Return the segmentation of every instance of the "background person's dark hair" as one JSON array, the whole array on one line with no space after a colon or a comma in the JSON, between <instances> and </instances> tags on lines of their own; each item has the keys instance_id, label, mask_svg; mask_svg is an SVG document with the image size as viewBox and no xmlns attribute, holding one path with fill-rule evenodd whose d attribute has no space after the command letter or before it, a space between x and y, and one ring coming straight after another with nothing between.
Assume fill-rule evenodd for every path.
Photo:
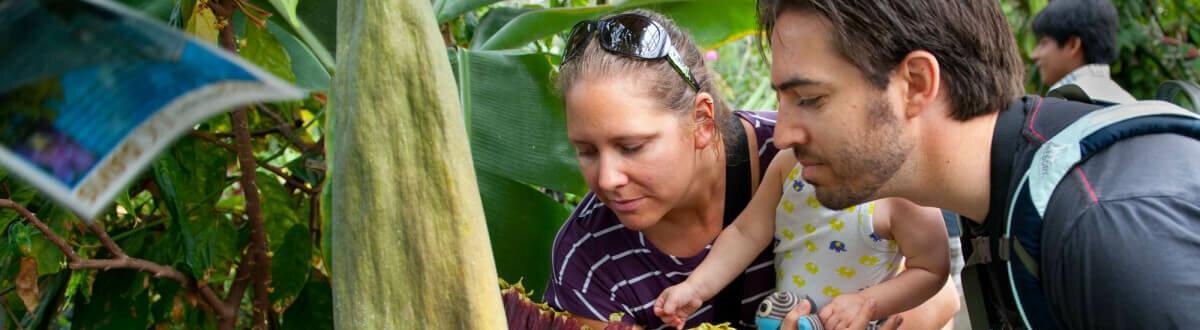
<instances>
[{"instance_id":1,"label":"background person's dark hair","mask_svg":"<svg viewBox=\"0 0 1200 330\"><path fill-rule=\"evenodd\" d=\"M1117 41L1118 25L1118 17L1117 10L1109 0L1055 0L1050 2L1035 18L1032 25L1032 30L1037 37L1052 37L1061 48L1073 36L1080 39L1084 55L1084 61L1089 64L1110 64L1118 55Z\"/></svg>"},{"instance_id":2,"label":"background person's dark hair","mask_svg":"<svg viewBox=\"0 0 1200 330\"><path fill-rule=\"evenodd\" d=\"M667 60L643 60L609 52L601 48L595 37L589 39L585 49L575 58L561 66L558 81L558 87L564 97L577 81L585 78L612 77L624 76L631 77L644 84L651 96L667 110L681 115L691 115L697 92L674 70ZM642 9L638 9L606 16L605 18L623 14L632 13L648 17L666 29L675 48L699 85L699 92L705 92L711 95L713 100L715 127L726 147L734 145L738 136L733 129L741 129L739 121L733 118L730 108L721 98L715 84L716 74L704 62L702 54L692 41L689 35L680 30L672 20L658 13Z\"/></svg>"},{"instance_id":3,"label":"background person's dark hair","mask_svg":"<svg viewBox=\"0 0 1200 330\"><path fill-rule=\"evenodd\" d=\"M841 0L758 0L759 25L768 43L779 14L792 10L817 13L829 20L833 37L832 43L842 56L862 71L869 82L881 89L887 86L888 76L904 57L913 51L924 50L933 54L939 61L944 88L949 94L952 118L963 120L1005 109L1016 98L1023 94L1024 68L1009 26L997 1L983 0L846 1Z\"/></svg>"}]
</instances>

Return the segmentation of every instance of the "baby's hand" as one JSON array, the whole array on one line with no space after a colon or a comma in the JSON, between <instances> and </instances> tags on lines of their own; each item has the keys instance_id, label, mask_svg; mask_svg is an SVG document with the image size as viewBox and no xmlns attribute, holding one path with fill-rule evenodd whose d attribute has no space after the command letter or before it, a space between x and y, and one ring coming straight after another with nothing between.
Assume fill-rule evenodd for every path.
<instances>
[{"instance_id":1,"label":"baby's hand","mask_svg":"<svg viewBox=\"0 0 1200 330\"><path fill-rule=\"evenodd\" d=\"M867 298L858 294L852 293L850 294L843 294L836 297L827 305L821 308L818 315L826 328L833 329L842 329L850 325L867 302Z\"/></svg>"},{"instance_id":2,"label":"baby's hand","mask_svg":"<svg viewBox=\"0 0 1200 330\"><path fill-rule=\"evenodd\" d=\"M660 317L665 324L682 329L687 319L693 312L699 308L703 301L699 294L694 286L685 281L684 282L666 289L662 292L656 301L654 307L654 312L656 316Z\"/></svg>"}]
</instances>

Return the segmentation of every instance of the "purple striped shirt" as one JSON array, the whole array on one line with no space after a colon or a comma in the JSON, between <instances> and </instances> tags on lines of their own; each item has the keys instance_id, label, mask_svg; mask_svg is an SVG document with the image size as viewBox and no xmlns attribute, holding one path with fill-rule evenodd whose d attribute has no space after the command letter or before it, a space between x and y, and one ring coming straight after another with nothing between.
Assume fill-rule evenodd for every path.
<instances>
[{"instance_id":1,"label":"purple striped shirt","mask_svg":"<svg viewBox=\"0 0 1200 330\"><path fill-rule=\"evenodd\" d=\"M682 282L699 264L708 253L707 248L695 256L677 257L661 252L639 232L626 229L613 212L601 203L592 193L588 193L573 213L564 223L553 244L551 277L543 298L550 306L589 318L607 320L611 313L624 312L623 322L640 324L648 329L666 328L653 311L653 305L659 293L668 287ZM687 320L687 326L692 327L704 323L732 322L737 328L753 328L754 313L760 300L774 290L775 278L771 248L764 250L741 276L744 280L743 290L736 304L740 307L737 320L714 320L713 301L706 302ZM776 114L772 112L752 112L738 111L734 114L749 122L756 133L760 170L764 171L778 151L772 142Z\"/></svg>"}]
</instances>

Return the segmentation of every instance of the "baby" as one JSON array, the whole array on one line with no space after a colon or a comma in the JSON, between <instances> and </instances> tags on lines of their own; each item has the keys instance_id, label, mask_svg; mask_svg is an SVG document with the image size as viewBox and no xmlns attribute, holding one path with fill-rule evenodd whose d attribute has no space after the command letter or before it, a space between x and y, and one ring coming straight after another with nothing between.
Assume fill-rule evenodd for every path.
<instances>
[{"instance_id":1,"label":"baby","mask_svg":"<svg viewBox=\"0 0 1200 330\"><path fill-rule=\"evenodd\" d=\"M705 301L709 300L741 273L773 238L779 240L775 248L776 290L792 292L800 297L808 297L820 307L818 315L825 328L842 328L848 325L868 300L876 301L875 320L915 307L934 295L946 281L949 270L949 257L945 226L938 209L922 207L903 199L887 198L839 210L825 209L817 200L814 187L800 177L802 168L792 152L784 149L773 159L753 199L737 219L720 234L707 257L684 282L664 290L655 303L654 312L667 324L681 327L690 315Z\"/></svg>"}]
</instances>

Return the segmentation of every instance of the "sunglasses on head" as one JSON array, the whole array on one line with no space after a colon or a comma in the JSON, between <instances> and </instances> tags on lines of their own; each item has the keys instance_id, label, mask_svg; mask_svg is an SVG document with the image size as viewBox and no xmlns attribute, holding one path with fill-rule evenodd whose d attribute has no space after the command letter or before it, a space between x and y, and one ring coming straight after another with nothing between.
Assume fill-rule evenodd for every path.
<instances>
[{"instance_id":1,"label":"sunglasses on head","mask_svg":"<svg viewBox=\"0 0 1200 330\"><path fill-rule=\"evenodd\" d=\"M583 51L593 35L598 35L597 39L601 48L609 52L646 60L656 60L666 58L669 63L682 78L695 90L699 92L699 86L677 50L673 45L666 29L646 16L635 14L623 14L599 20L588 20L575 24L567 40L567 44L562 63L566 63L578 57Z\"/></svg>"}]
</instances>

